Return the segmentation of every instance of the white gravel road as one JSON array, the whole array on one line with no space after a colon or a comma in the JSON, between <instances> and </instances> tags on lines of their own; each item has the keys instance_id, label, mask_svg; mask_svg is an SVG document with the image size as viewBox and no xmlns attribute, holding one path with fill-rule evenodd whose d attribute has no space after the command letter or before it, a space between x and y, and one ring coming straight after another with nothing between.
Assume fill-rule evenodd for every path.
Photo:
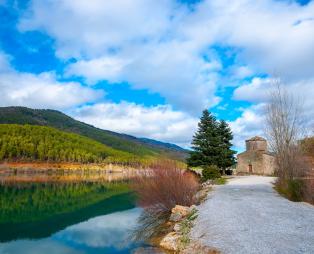
<instances>
[{"instance_id":1,"label":"white gravel road","mask_svg":"<svg viewBox=\"0 0 314 254\"><path fill-rule=\"evenodd\" d=\"M271 177L253 176L234 177L225 185L215 187L214 191L210 193L208 199L198 207L199 211L199 215L191 232L191 237L199 240L205 245L219 249L223 253L242 254L269 253L287 254L294 253L305 253L314 254L314 206L304 203L298 203L292 202L278 195L272 188L272 183L275 179Z\"/></svg>"}]
</instances>

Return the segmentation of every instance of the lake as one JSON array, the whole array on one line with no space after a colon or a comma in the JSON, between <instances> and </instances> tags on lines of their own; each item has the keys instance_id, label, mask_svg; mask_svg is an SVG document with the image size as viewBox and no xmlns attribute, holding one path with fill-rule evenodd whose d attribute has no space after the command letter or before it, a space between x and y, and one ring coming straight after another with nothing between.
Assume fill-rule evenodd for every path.
<instances>
[{"instance_id":1,"label":"lake","mask_svg":"<svg viewBox=\"0 0 314 254\"><path fill-rule=\"evenodd\" d=\"M65 180L57 181L54 175L45 177L43 182L42 177L30 176L21 177L21 175L15 177L6 175L2 179L0 186L0 253L7 254L14 254L18 253L29 254L45 253L49 254L110 253L131 253L135 249L146 244L133 241L134 230L137 226L138 220L142 209L135 207L135 198L129 190L128 185L125 181L96 181L97 177L87 178L81 177L81 179L90 179L86 181L79 181L74 177L70 176Z\"/></svg>"}]
</instances>

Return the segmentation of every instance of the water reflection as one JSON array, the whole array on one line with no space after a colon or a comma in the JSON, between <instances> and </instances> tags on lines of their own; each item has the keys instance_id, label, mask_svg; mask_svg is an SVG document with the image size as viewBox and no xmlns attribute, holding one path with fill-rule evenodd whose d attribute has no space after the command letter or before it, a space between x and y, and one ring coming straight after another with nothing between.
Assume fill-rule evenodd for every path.
<instances>
[{"instance_id":1,"label":"water reflection","mask_svg":"<svg viewBox=\"0 0 314 254\"><path fill-rule=\"evenodd\" d=\"M90 182L86 183L21 183L13 185L0 185L0 241L7 241L26 237L32 239L46 237L66 227L86 220L96 216L108 214L113 212L126 210L134 207L134 196L130 193L126 182L114 182L116 183L99 182L93 183Z\"/></svg>"},{"instance_id":2,"label":"water reflection","mask_svg":"<svg viewBox=\"0 0 314 254\"><path fill-rule=\"evenodd\" d=\"M45 172L33 174L29 172L1 172L0 177L0 253L11 254L35 254L39 253L60 254L84 253L89 254L107 253L118 254L131 253L135 249L146 245L133 237L142 210L135 207L135 196L129 190L128 180L134 173L129 174L125 172L116 173L100 172L55 172L51 173Z\"/></svg>"},{"instance_id":3,"label":"water reflection","mask_svg":"<svg viewBox=\"0 0 314 254\"><path fill-rule=\"evenodd\" d=\"M9 170L0 170L0 184L12 184L25 182L29 183L30 182L46 183L57 182L59 183L64 182L106 182L119 181L129 179L141 172L136 170L128 170L126 169L118 171L98 170L77 170L73 171L69 170L45 170L41 171L25 170L15 170L11 169Z\"/></svg>"},{"instance_id":4,"label":"water reflection","mask_svg":"<svg viewBox=\"0 0 314 254\"><path fill-rule=\"evenodd\" d=\"M121 212L118 212L111 214L94 218L76 225L72 226L61 232L56 235L55 238L62 239L68 243L72 245L83 245L87 247L98 248L107 248L124 249L131 245L130 239L130 235L133 231L131 230L136 227L138 218L141 212L139 208L136 208Z\"/></svg>"},{"instance_id":5,"label":"water reflection","mask_svg":"<svg viewBox=\"0 0 314 254\"><path fill-rule=\"evenodd\" d=\"M113 213L109 215L100 216L67 228L55 234L48 238L34 241L30 240L21 240L0 244L0 253L13 254L19 253L32 254L40 254L44 253L55 254L66 254L91 253L95 254L102 253L104 254L109 253L130 253L133 249L138 247L141 243L136 243L129 241L132 228L136 226L136 222L140 214L140 209L136 208L120 212Z\"/></svg>"}]
</instances>

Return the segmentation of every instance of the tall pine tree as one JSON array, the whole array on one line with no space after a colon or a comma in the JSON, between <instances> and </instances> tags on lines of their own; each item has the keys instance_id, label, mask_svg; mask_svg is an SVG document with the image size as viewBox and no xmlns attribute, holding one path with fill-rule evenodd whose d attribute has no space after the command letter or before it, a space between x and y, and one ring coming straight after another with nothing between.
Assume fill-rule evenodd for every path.
<instances>
[{"instance_id":1,"label":"tall pine tree","mask_svg":"<svg viewBox=\"0 0 314 254\"><path fill-rule=\"evenodd\" d=\"M232 142L233 136L232 132L228 124L223 120L222 119L219 123L218 128L218 132L221 140L220 147L221 145L220 152L220 156L218 161L217 166L222 169L225 169L231 166L235 163L235 161L234 157L235 151L231 149L232 145L231 140Z\"/></svg>"},{"instance_id":2,"label":"tall pine tree","mask_svg":"<svg viewBox=\"0 0 314 254\"><path fill-rule=\"evenodd\" d=\"M189 166L198 166L215 165L220 168L224 169L230 166L235 162L233 156L235 152L231 150L231 141L233 137L230 129L228 125L225 121L219 121L207 110L203 110L202 116L198 125L198 129L193 137L192 146L193 151L191 151L190 156L187 161Z\"/></svg>"}]
</instances>

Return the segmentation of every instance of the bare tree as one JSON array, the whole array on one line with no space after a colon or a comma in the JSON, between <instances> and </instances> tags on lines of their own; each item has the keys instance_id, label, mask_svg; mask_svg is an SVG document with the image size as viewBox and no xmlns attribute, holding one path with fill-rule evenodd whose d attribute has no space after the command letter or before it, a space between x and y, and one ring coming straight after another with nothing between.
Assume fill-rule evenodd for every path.
<instances>
[{"instance_id":1,"label":"bare tree","mask_svg":"<svg viewBox=\"0 0 314 254\"><path fill-rule=\"evenodd\" d=\"M279 178L279 181L284 180L291 179L300 172L300 158L299 160L300 151L298 143L302 135L302 103L290 92L284 88L279 79L273 82L273 87L270 93L270 100L268 104L266 117L267 133L271 149L276 154L277 170L277 174Z\"/></svg>"}]
</instances>

